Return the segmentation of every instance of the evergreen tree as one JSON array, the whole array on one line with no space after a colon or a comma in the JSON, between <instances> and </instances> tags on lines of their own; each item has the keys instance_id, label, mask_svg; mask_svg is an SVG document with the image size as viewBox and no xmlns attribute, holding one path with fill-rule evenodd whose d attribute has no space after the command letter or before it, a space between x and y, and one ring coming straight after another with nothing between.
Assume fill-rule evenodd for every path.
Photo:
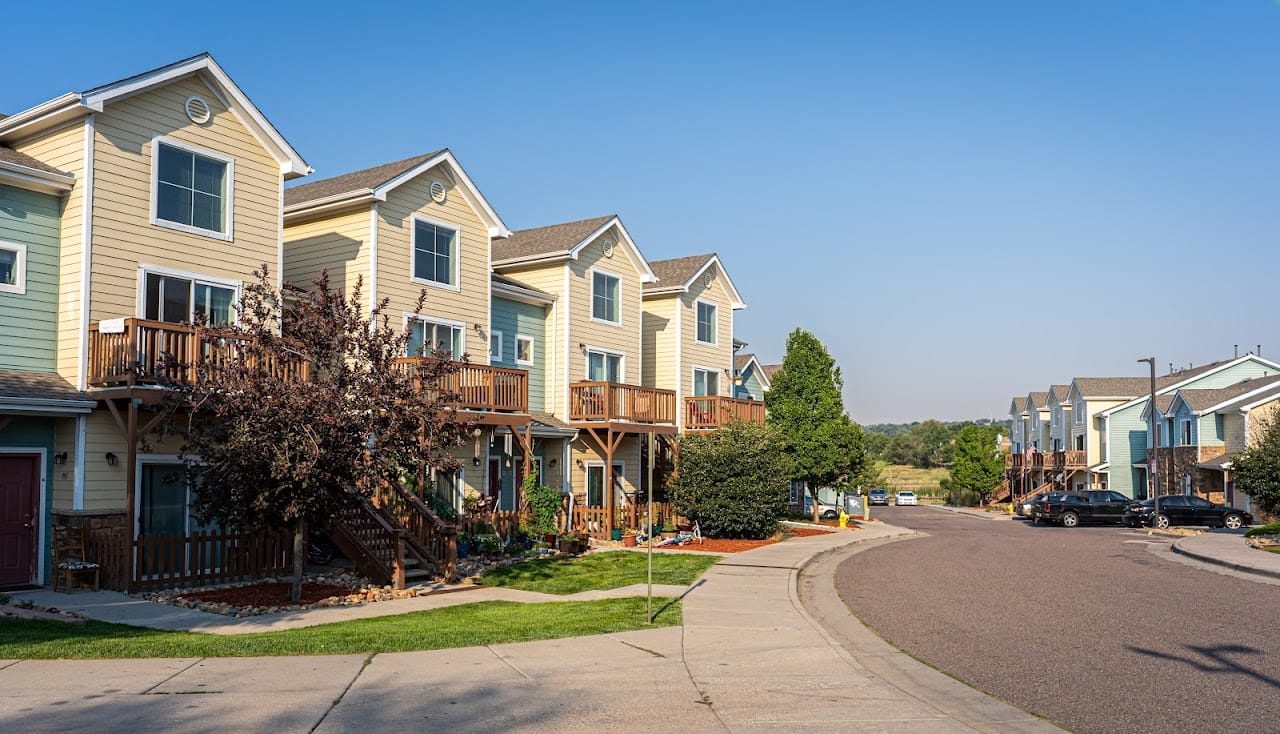
<instances>
[{"instance_id":1,"label":"evergreen tree","mask_svg":"<svg viewBox=\"0 0 1280 734\"><path fill-rule=\"evenodd\" d=\"M1248 448L1232 460L1232 473L1235 487L1249 496L1271 515L1280 511L1280 411L1275 411L1263 417L1252 420L1251 432L1256 436Z\"/></svg>"},{"instance_id":2,"label":"evergreen tree","mask_svg":"<svg viewBox=\"0 0 1280 734\"><path fill-rule=\"evenodd\" d=\"M859 474L866 459L861 428L845 413L841 392L843 385L840 369L821 342L811 333L797 328L788 337L786 354L781 369L772 380L772 387L765 397L769 423L781 432L792 460L791 479L804 481L813 502L814 520L818 518L818 487L840 485Z\"/></svg>"}]
</instances>

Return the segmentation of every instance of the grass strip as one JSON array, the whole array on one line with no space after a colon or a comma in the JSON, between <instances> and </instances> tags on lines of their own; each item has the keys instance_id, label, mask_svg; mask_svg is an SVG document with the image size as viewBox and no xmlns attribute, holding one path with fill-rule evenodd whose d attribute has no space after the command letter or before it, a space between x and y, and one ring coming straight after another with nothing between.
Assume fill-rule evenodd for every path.
<instances>
[{"instance_id":1,"label":"grass strip","mask_svg":"<svg viewBox=\"0 0 1280 734\"><path fill-rule=\"evenodd\" d=\"M55 621L0 619L0 659L66 659L283 656L398 652L440 649L572 637L678 625L682 622L679 600L667 597L654 599L657 618L651 626L646 620L643 596L595 601L524 604L498 601L476 603L398 615L340 622L284 631L231 635L168 631L94 621L78 627Z\"/></svg>"},{"instance_id":2,"label":"grass strip","mask_svg":"<svg viewBox=\"0 0 1280 734\"><path fill-rule=\"evenodd\" d=\"M568 558L556 557L531 560L495 569L481 578L479 583L489 586L498 586L554 594L570 594L582 591L612 589L646 582L646 554L628 551L615 551ZM661 554L654 553L654 584L690 585L709 567L720 560L721 556Z\"/></svg>"}]
</instances>

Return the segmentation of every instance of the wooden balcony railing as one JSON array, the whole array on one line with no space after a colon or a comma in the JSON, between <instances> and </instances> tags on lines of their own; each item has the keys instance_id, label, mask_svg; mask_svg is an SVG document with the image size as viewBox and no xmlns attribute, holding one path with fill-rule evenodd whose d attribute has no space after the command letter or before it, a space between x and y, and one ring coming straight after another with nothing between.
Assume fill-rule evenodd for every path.
<instances>
[{"instance_id":1,"label":"wooden balcony railing","mask_svg":"<svg viewBox=\"0 0 1280 734\"><path fill-rule=\"evenodd\" d=\"M432 385L421 382L419 389L439 389L459 395L458 407L465 410L522 413L528 413L528 374L525 370L478 364L460 363L456 371L440 375ZM419 367L430 364L435 358L423 357L408 357L396 361L412 376L417 378L420 374Z\"/></svg>"},{"instance_id":2,"label":"wooden balcony railing","mask_svg":"<svg viewBox=\"0 0 1280 734\"><path fill-rule=\"evenodd\" d=\"M765 423L765 407L762 401L738 399L720 396L700 396L685 398L684 427L688 430L705 430L716 429L733 420L740 420L760 424Z\"/></svg>"},{"instance_id":3,"label":"wooden balcony railing","mask_svg":"<svg viewBox=\"0 0 1280 734\"><path fill-rule=\"evenodd\" d=\"M1067 468L1085 468L1087 460L1087 455L1086 451L1080 450L1071 450L1067 451L1058 451L1053 454L1053 466L1058 469Z\"/></svg>"},{"instance_id":4,"label":"wooden balcony railing","mask_svg":"<svg viewBox=\"0 0 1280 734\"><path fill-rule=\"evenodd\" d=\"M87 383L94 386L130 386L163 383L194 383L199 365L214 369L246 359L245 340L228 330L170 323L133 318L107 322L114 328L104 328L104 322L91 323L89 329L89 355ZM300 359L271 364L270 371L279 375L305 381L309 375L308 365Z\"/></svg>"},{"instance_id":5,"label":"wooden balcony railing","mask_svg":"<svg viewBox=\"0 0 1280 734\"><path fill-rule=\"evenodd\" d=\"M569 415L570 421L622 421L636 423L663 424L674 425L676 421L676 403L674 391L611 382L578 382L570 384L570 398Z\"/></svg>"}]
</instances>

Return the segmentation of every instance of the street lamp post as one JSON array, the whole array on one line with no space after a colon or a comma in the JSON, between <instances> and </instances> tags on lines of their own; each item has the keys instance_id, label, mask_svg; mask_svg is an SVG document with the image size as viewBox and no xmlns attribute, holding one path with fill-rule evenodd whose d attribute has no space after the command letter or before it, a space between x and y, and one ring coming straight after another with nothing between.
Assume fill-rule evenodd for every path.
<instances>
[{"instance_id":1,"label":"street lamp post","mask_svg":"<svg viewBox=\"0 0 1280 734\"><path fill-rule=\"evenodd\" d=\"M1150 397L1149 408L1152 442L1152 455L1148 457L1148 464L1151 475L1150 480L1153 502L1152 527L1155 527L1159 512L1158 460L1155 455L1158 448L1160 439L1156 417L1156 394L1155 357L1136 360L1140 363L1146 362L1150 368Z\"/></svg>"}]
</instances>

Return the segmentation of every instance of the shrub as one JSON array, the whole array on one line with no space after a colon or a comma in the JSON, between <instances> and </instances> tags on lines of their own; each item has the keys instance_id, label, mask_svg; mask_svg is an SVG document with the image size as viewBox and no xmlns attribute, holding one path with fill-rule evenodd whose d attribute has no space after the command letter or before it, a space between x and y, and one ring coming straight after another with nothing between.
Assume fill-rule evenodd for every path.
<instances>
[{"instance_id":1,"label":"shrub","mask_svg":"<svg viewBox=\"0 0 1280 734\"><path fill-rule=\"evenodd\" d=\"M539 485L535 475L531 474L524 480L522 491L530 509L531 519L530 531L536 536L542 536L557 532L557 516L562 504L562 496L559 490L550 487Z\"/></svg>"},{"instance_id":2,"label":"shrub","mask_svg":"<svg viewBox=\"0 0 1280 734\"><path fill-rule=\"evenodd\" d=\"M1253 537L1263 535L1280 534L1280 522L1275 522L1251 528L1245 531L1245 537Z\"/></svg>"},{"instance_id":3,"label":"shrub","mask_svg":"<svg viewBox=\"0 0 1280 734\"><path fill-rule=\"evenodd\" d=\"M959 507L972 507L982 504L982 498L981 493L966 487L959 486L950 479L943 479L940 483L940 488L945 491L947 504Z\"/></svg>"},{"instance_id":4,"label":"shrub","mask_svg":"<svg viewBox=\"0 0 1280 734\"><path fill-rule=\"evenodd\" d=\"M680 440L677 476L671 487L672 497L678 513L698 522L703 533L710 537L766 539L777 531L779 519L786 514L790 464L781 434L771 427L743 422L731 422L720 430L700 435L687 435Z\"/></svg>"}]
</instances>

